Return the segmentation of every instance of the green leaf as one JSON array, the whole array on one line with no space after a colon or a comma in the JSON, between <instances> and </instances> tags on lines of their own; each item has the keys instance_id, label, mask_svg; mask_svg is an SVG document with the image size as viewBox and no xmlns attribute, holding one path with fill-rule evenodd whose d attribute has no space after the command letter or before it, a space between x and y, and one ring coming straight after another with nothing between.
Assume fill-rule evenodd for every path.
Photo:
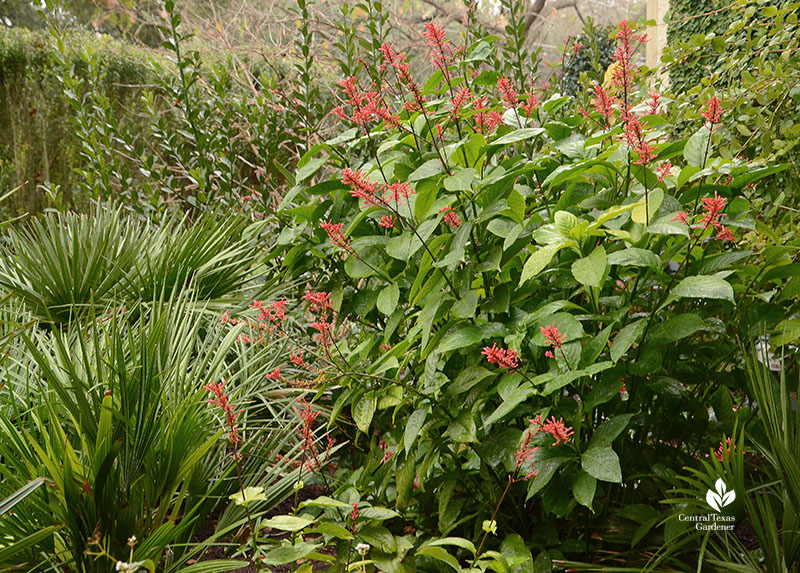
<instances>
[{"instance_id":1,"label":"green leaf","mask_svg":"<svg viewBox=\"0 0 800 573\"><path fill-rule=\"evenodd\" d=\"M634 414L622 414L610 418L604 421L595 431L589 443L589 449L600 447L604 447L612 443L627 427Z\"/></svg>"},{"instance_id":2,"label":"green leaf","mask_svg":"<svg viewBox=\"0 0 800 573\"><path fill-rule=\"evenodd\" d=\"M302 508L308 506L312 507L329 508L351 508L350 504L325 496L319 496L319 497L301 502L298 507Z\"/></svg>"},{"instance_id":3,"label":"green leaf","mask_svg":"<svg viewBox=\"0 0 800 573\"><path fill-rule=\"evenodd\" d=\"M440 354L465 347L470 346L479 342L483 339L483 330L476 326L468 326L460 329L445 337L438 346L436 351Z\"/></svg>"},{"instance_id":4,"label":"green leaf","mask_svg":"<svg viewBox=\"0 0 800 573\"><path fill-rule=\"evenodd\" d=\"M409 175L406 180L409 183L435 176L444 172L442 164L439 159L430 159L424 163Z\"/></svg>"},{"instance_id":5,"label":"green leaf","mask_svg":"<svg viewBox=\"0 0 800 573\"><path fill-rule=\"evenodd\" d=\"M398 304L400 292L397 283L393 282L382 289L377 298L377 309L383 314L388 316L394 313Z\"/></svg>"},{"instance_id":6,"label":"green leaf","mask_svg":"<svg viewBox=\"0 0 800 573\"><path fill-rule=\"evenodd\" d=\"M393 510L385 507L377 506L362 508L359 513L359 518L379 520L385 520L394 518L399 516L400 514Z\"/></svg>"},{"instance_id":7,"label":"green leaf","mask_svg":"<svg viewBox=\"0 0 800 573\"><path fill-rule=\"evenodd\" d=\"M424 543L421 547L456 546L470 551L473 555L476 553L476 549L473 543L466 539L458 537L447 537L438 539Z\"/></svg>"},{"instance_id":8,"label":"green leaf","mask_svg":"<svg viewBox=\"0 0 800 573\"><path fill-rule=\"evenodd\" d=\"M498 139L489 143L493 146L498 145L508 145L529 139L545 133L546 130L542 128L521 128L523 129L518 129L498 138Z\"/></svg>"},{"instance_id":9,"label":"green leaf","mask_svg":"<svg viewBox=\"0 0 800 573\"><path fill-rule=\"evenodd\" d=\"M602 286L603 280L607 266L606 261L606 254L603 246L599 246L594 249L590 255L576 261L572 265L572 274L577 281L585 286L596 287Z\"/></svg>"},{"instance_id":10,"label":"green leaf","mask_svg":"<svg viewBox=\"0 0 800 573\"><path fill-rule=\"evenodd\" d=\"M706 298L727 300L735 304L733 287L723 279L717 276L709 276L699 275L685 278L672 289L671 296L678 298Z\"/></svg>"},{"instance_id":11,"label":"green leaf","mask_svg":"<svg viewBox=\"0 0 800 573\"><path fill-rule=\"evenodd\" d=\"M610 265L634 266L655 267L661 267L661 258L650 250L633 247L629 247L609 254L607 257L607 263Z\"/></svg>"},{"instance_id":12,"label":"green leaf","mask_svg":"<svg viewBox=\"0 0 800 573\"><path fill-rule=\"evenodd\" d=\"M554 213L554 226L560 235L567 239L571 237L570 233L575 226L579 224L579 218L570 212L561 210Z\"/></svg>"},{"instance_id":13,"label":"green leaf","mask_svg":"<svg viewBox=\"0 0 800 573\"><path fill-rule=\"evenodd\" d=\"M446 431L446 435L454 441L458 443L468 443L477 441L477 432L475 423L472 414L469 410L462 410L458 418L451 423Z\"/></svg>"},{"instance_id":14,"label":"green leaf","mask_svg":"<svg viewBox=\"0 0 800 573\"><path fill-rule=\"evenodd\" d=\"M263 494L264 488L262 487L255 487L251 486L244 489L245 490L240 490L229 496L229 499L235 501L236 505L247 505L252 502L269 499Z\"/></svg>"},{"instance_id":15,"label":"green leaf","mask_svg":"<svg viewBox=\"0 0 800 573\"><path fill-rule=\"evenodd\" d=\"M472 365L461 371L447 390L456 395L467 391L487 377L494 375L493 372L479 365Z\"/></svg>"},{"instance_id":16,"label":"green leaf","mask_svg":"<svg viewBox=\"0 0 800 573\"><path fill-rule=\"evenodd\" d=\"M631 218L635 223L644 224L648 224L653 221L656 214L663 201L663 192L659 187L651 190L640 198L631 212Z\"/></svg>"},{"instance_id":17,"label":"green leaf","mask_svg":"<svg viewBox=\"0 0 800 573\"><path fill-rule=\"evenodd\" d=\"M537 393L535 389L531 387L529 383L524 383L523 385L515 389L497 408L484 422L485 427L501 419L510 413L520 404L526 400L531 396Z\"/></svg>"},{"instance_id":18,"label":"green leaf","mask_svg":"<svg viewBox=\"0 0 800 573\"><path fill-rule=\"evenodd\" d=\"M526 261L523 268L520 280L520 286L535 276L545 268L549 264L553 257L559 250L567 245L567 243L554 243L542 247L530 255Z\"/></svg>"},{"instance_id":19,"label":"green leaf","mask_svg":"<svg viewBox=\"0 0 800 573\"><path fill-rule=\"evenodd\" d=\"M295 179L297 184L310 177L324 165L328 161L328 156L321 156L312 159L304 165L298 169Z\"/></svg>"},{"instance_id":20,"label":"green leaf","mask_svg":"<svg viewBox=\"0 0 800 573\"><path fill-rule=\"evenodd\" d=\"M322 546L321 544L308 542L298 542L293 545L289 545L279 546L269 550L262 556L262 563L269 565L283 565L295 562L306 557L313 552Z\"/></svg>"},{"instance_id":21,"label":"green leaf","mask_svg":"<svg viewBox=\"0 0 800 573\"><path fill-rule=\"evenodd\" d=\"M691 313L685 313L670 318L664 322L659 324L653 329L652 334L648 339L651 344L668 344L692 335L696 332L707 328L705 322L697 314Z\"/></svg>"},{"instance_id":22,"label":"green leaf","mask_svg":"<svg viewBox=\"0 0 800 573\"><path fill-rule=\"evenodd\" d=\"M353 534L347 529L335 523L324 521L318 524L310 533L329 535L336 538L341 539L349 540L354 538Z\"/></svg>"},{"instance_id":23,"label":"green leaf","mask_svg":"<svg viewBox=\"0 0 800 573\"><path fill-rule=\"evenodd\" d=\"M404 446L406 451L410 451L423 425L428 412L428 406L416 409L408 418L404 434Z\"/></svg>"},{"instance_id":24,"label":"green leaf","mask_svg":"<svg viewBox=\"0 0 800 573\"><path fill-rule=\"evenodd\" d=\"M416 551L416 555L421 555L429 557L447 564L459 573L463 572L456 558L449 554L444 548L435 546L428 546Z\"/></svg>"},{"instance_id":25,"label":"green leaf","mask_svg":"<svg viewBox=\"0 0 800 573\"><path fill-rule=\"evenodd\" d=\"M293 532L300 531L314 522L314 520L292 515L278 515L262 522L265 526L283 531L288 531Z\"/></svg>"},{"instance_id":26,"label":"green leaf","mask_svg":"<svg viewBox=\"0 0 800 573\"><path fill-rule=\"evenodd\" d=\"M588 343L581 351L580 367L585 367L595 362L607 345L610 335L614 327L614 323L605 328Z\"/></svg>"},{"instance_id":27,"label":"green leaf","mask_svg":"<svg viewBox=\"0 0 800 573\"><path fill-rule=\"evenodd\" d=\"M572 490L574 498L577 502L593 511L592 507L592 503L595 495L597 483L597 479L584 471L582 471L573 483Z\"/></svg>"},{"instance_id":28,"label":"green leaf","mask_svg":"<svg viewBox=\"0 0 800 573\"><path fill-rule=\"evenodd\" d=\"M236 570L247 567L249 563L247 561L233 560L213 560L209 561L204 561L180 568L185 573L222 573Z\"/></svg>"},{"instance_id":29,"label":"green leaf","mask_svg":"<svg viewBox=\"0 0 800 573\"><path fill-rule=\"evenodd\" d=\"M6 513L18 503L24 499L45 482L44 478L40 477L29 482L24 486L20 488L0 503L0 516Z\"/></svg>"},{"instance_id":30,"label":"green leaf","mask_svg":"<svg viewBox=\"0 0 800 573\"><path fill-rule=\"evenodd\" d=\"M369 429L375 410L375 399L374 392L366 392L352 407L352 414L358 428L360 430L366 434L369 434Z\"/></svg>"},{"instance_id":31,"label":"green leaf","mask_svg":"<svg viewBox=\"0 0 800 573\"><path fill-rule=\"evenodd\" d=\"M610 355L612 362L617 362L632 346L643 334L646 324L645 319L641 319L633 323L627 325L619 331L611 345Z\"/></svg>"},{"instance_id":32,"label":"green leaf","mask_svg":"<svg viewBox=\"0 0 800 573\"><path fill-rule=\"evenodd\" d=\"M477 170L470 168L460 168L453 175L445 178L443 183L446 190L453 192L464 191L472 191L472 183L478 176Z\"/></svg>"},{"instance_id":33,"label":"green leaf","mask_svg":"<svg viewBox=\"0 0 800 573\"><path fill-rule=\"evenodd\" d=\"M386 553L393 553L396 549L396 543L392 534L387 528L377 525L370 525L360 529L358 532L359 537L374 547Z\"/></svg>"},{"instance_id":34,"label":"green leaf","mask_svg":"<svg viewBox=\"0 0 800 573\"><path fill-rule=\"evenodd\" d=\"M621 483L622 479L621 471L618 456L611 447L595 447L589 449L581 455L581 466L589 475L599 480L615 483Z\"/></svg>"},{"instance_id":35,"label":"green leaf","mask_svg":"<svg viewBox=\"0 0 800 573\"><path fill-rule=\"evenodd\" d=\"M711 133L707 126L704 126L689 138L684 149L684 157L689 165L702 169L705 165L707 158L707 149L709 157L711 152L710 143Z\"/></svg>"}]
</instances>

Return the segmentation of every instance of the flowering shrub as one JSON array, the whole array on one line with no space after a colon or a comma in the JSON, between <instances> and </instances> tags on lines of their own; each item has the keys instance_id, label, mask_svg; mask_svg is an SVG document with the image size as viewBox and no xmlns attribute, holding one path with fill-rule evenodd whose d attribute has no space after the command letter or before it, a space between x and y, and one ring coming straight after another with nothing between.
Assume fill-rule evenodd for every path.
<instances>
[{"instance_id":1,"label":"flowering shrub","mask_svg":"<svg viewBox=\"0 0 800 573\"><path fill-rule=\"evenodd\" d=\"M483 543L454 556L439 545L418 546L417 555L440 561L469 557L481 569L490 566L487 535L498 527L529 539L543 561L566 555L591 555L594 534L608 526L632 529L621 550L628 550L635 529L634 553L649 543L661 509L651 505L664 494L657 468L677 466L701 452L707 456L738 419L736 381L742 376L734 338L751 338L757 319L749 311L768 286L754 279L753 269L770 269L790 261L788 251L755 249L776 239L758 228L743 189L775 169L740 159L724 159L715 153L725 103L714 97L698 104L696 131L687 139L668 140L670 101L641 87L633 53L647 39L626 22L620 24L610 86L595 85L589 110L570 97L546 94L481 68L490 41L457 48L434 23L424 33L435 72L425 83L412 78L405 57L385 43L382 49L383 80L365 89L354 76L339 83L348 104L334 111L349 131L309 151L299 164L307 185L294 187L279 209L288 230L275 251L290 275L306 277L313 291L325 291L324 319L310 320L305 362L314 366L319 397L331 395L333 419L353 419L352 471L340 470L343 492L355 488L372 502L395 506L418 532L473 540L483 528ZM416 544L415 536L385 529L386 543L369 554L401 557L400 544ZM648 508L639 518L625 509L638 502ZM308 179L321 170L335 173L330 179ZM517 544L512 534L499 548ZM536 433L524 426L533 417Z\"/></svg>"}]
</instances>

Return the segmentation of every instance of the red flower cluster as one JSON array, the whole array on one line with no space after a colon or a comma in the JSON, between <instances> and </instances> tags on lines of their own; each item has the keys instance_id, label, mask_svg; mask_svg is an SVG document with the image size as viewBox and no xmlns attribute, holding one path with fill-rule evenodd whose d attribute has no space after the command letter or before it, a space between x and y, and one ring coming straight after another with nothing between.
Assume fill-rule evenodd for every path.
<instances>
[{"instance_id":1,"label":"red flower cluster","mask_svg":"<svg viewBox=\"0 0 800 573\"><path fill-rule=\"evenodd\" d=\"M350 517L351 523L351 533L355 533L356 522L359 514L359 508L357 502L352 502L351 505L352 509Z\"/></svg>"},{"instance_id":2,"label":"red flower cluster","mask_svg":"<svg viewBox=\"0 0 800 573\"><path fill-rule=\"evenodd\" d=\"M469 88L465 87L461 87L457 92L456 95L448 100L450 107L450 113L447 119L447 123L453 122L458 118L460 111L469 99L471 94Z\"/></svg>"},{"instance_id":3,"label":"red flower cluster","mask_svg":"<svg viewBox=\"0 0 800 573\"><path fill-rule=\"evenodd\" d=\"M281 377L280 371L280 367L276 367L273 371L267 374L266 377L268 379L275 380L279 380Z\"/></svg>"},{"instance_id":4,"label":"red flower cluster","mask_svg":"<svg viewBox=\"0 0 800 573\"><path fill-rule=\"evenodd\" d=\"M304 295L303 300L309 301L309 310L326 311L332 310L332 306L330 302L330 293L322 292L309 291Z\"/></svg>"},{"instance_id":5,"label":"red flower cluster","mask_svg":"<svg viewBox=\"0 0 800 573\"><path fill-rule=\"evenodd\" d=\"M349 238L344 235L342 231L343 227L342 223L335 224L331 221L324 221L319 225L326 233L333 244L348 255L358 257L351 245Z\"/></svg>"},{"instance_id":6,"label":"red flower cluster","mask_svg":"<svg viewBox=\"0 0 800 573\"><path fill-rule=\"evenodd\" d=\"M655 169L658 175L658 180L659 182L663 181L665 177L669 176L671 172L673 166L672 166L671 162L667 161Z\"/></svg>"},{"instance_id":7,"label":"red flower cluster","mask_svg":"<svg viewBox=\"0 0 800 573\"><path fill-rule=\"evenodd\" d=\"M315 412L304 396L297 398L297 402L301 404L302 409L295 409L301 419L301 425L297 428L301 441L301 450L303 451L305 459L305 466L308 471L313 471L321 466L321 464L315 442L315 437L313 429L313 423L319 415L319 412ZM328 452L333 444L328 436Z\"/></svg>"},{"instance_id":8,"label":"red flower cluster","mask_svg":"<svg viewBox=\"0 0 800 573\"><path fill-rule=\"evenodd\" d=\"M626 128L624 137L629 147L638 154L638 159L634 162L635 164L646 165L655 158L654 152L655 147L647 143L641 124L633 114L627 114L626 120Z\"/></svg>"},{"instance_id":9,"label":"red flower cluster","mask_svg":"<svg viewBox=\"0 0 800 573\"><path fill-rule=\"evenodd\" d=\"M235 447L241 440L237 425L238 421L238 417L244 410L235 411L228 397L223 388L224 382L218 382L220 383L204 385L204 389L214 394L214 398L208 400L208 402L217 406L222 410L225 416L225 425L228 431L228 439Z\"/></svg>"},{"instance_id":10,"label":"red flower cluster","mask_svg":"<svg viewBox=\"0 0 800 573\"><path fill-rule=\"evenodd\" d=\"M518 353L511 349L502 349L493 344L492 347L484 347L482 353L487 359L489 363L498 365L498 367L513 370L519 366L519 362Z\"/></svg>"},{"instance_id":11,"label":"red flower cluster","mask_svg":"<svg viewBox=\"0 0 800 573\"><path fill-rule=\"evenodd\" d=\"M502 116L495 110L477 111L473 116L476 131L483 133L491 133L496 127L502 123ZM482 96L474 99L472 103L473 109L478 110L485 110L488 106L488 99Z\"/></svg>"},{"instance_id":12,"label":"red flower cluster","mask_svg":"<svg viewBox=\"0 0 800 573\"><path fill-rule=\"evenodd\" d=\"M734 237L730 229L721 224L720 218L727 215L721 211L725 208L727 201L724 197L719 197L716 191L714 197L703 198L702 201L705 212L702 218L703 230L707 229L712 225L717 232L716 239L726 241L733 241Z\"/></svg>"},{"instance_id":13,"label":"red flower cluster","mask_svg":"<svg viewBox=\"0 0 800 573\"><path fill-rule=\"evenodd\" d=\"M497 85L498 90L500 93L504 106L508 108L516 108L519 102L517 92L513 85L513 82L507 77L503 77L498 80Z\"/></svg>"},{"instance_id":14,"label":"red flower cluster","mask_svg":"<svg viewBox=\"0 0 800 573\"><path fill-rule=\"evenodd\" d=\"M400 123L399 117L391 112L388 107L382 104L382 98L377 91L361 91L356 77L351 77L337 82L344 92L348 103L352 109L351 115L347 115L343 106L339 106L331 112L344 120L349 121L363 127L373 121L377 122L382 121L394 127L399 127Z\"/></svg>"},{"instance_id":15,"label":"red flower cluster","mask_svg":"<svg viewBox=\"0 0 800 573\"><path fill-rule=\"evenodd\" d=\"M721 462L727 458L729 461L736 452L736 445L732 443L732 438L728 437L725 441L720 441L718 449L714 453L715 457Z\"/></svg>"},{"instance_id":16,"label":"red flower cluster","mask_svg":"<svg viewBox=\"0 0 800 573\"><path fill-rule=\"evenodd\" d=\"M425 112L425 108L426 102L419 85L411 76L409 67L404 55L398 53L387 43L383 43L381 47L383 54L383 62L381 65L381 70L386 70L388 66L394 70L395 74L399 81L412 95L412 100L404 102L404 107L408 113L413 113L417 111Z\"/></svg>"},{"instance_id":17,"label":"red flower cluster","mask_svg":"<svg viewBox=\"0 0 800 573\"><path fill-rule=\"evenodd\" d=\"M530 468L524 476L515 479L514 481L523 481L531 479L538 474L533 465L532 457L538 449L538 446L532 447L530 443L534 435L538 434L539 428L528 429L525 433L524 439L514 455L515 463L515 475L523 465L528 461Z\"/></svg>"},{"instance_id":18,"label":"red flower cluster","mask_svg":"<svg viewBox=\"0 0 800 573\"><path fill-rule=\"evenodd\" d=\"M537 415L534 419L529 421L537 428L543 432L550 434L555 440L553 446L569 442L570 439L574 432L572 427L566 428L563 422L563 418L556 420L553 415L549 420L542 421L541 415Z\"/></svg>"},{"instance_id":19,"label":"red flower cluster","mask_svg":"<svg viewBox=\"0 0 800 573\"><path fill-rule=\"evenodd\" d=\"M700 114L708 121L709 129L714 130L714 125L720 123L722 113L721 102L718 97L714 96L706 104L708 108Z\"/></svg>"},{"instance_id":20,"label":"red flower cluster","mask_svg":"<svg viewBox=\"0 0 800 573\"><path fill-rule=\"evenodd\" d=\"M444 212L444 221L449 224L453 228L458 228L462 223L457 213L449 206L439 209L439 212Z\"/></svg>"},{"instance_id":21,"label":"red flower cluster","mask_svg":"<svg viewBox=\"0 0 800 573\"><path fill-rule=\"evenodd\" d=\"M389 229L394 228L397 218L389 215L385 215L380 218L380 220L378 224L382 227Z\"/></svg>"},{"instance_id":22,"label":"red flower cluster","mask_svg":"<svg viewBox=\"0 0 800 573\"><path fill-rule=\"evenodd\" d=\"M594 106L597 112L603 115L606 124L606 128L610 128L614 110L614 105L618 102L617 98L606 93L606 92L600 83L594 85L595 96L592 100Z\"/></svg>"},{"instance_id":23,"label":"red flower cluster","mask_svg":"<svg viewBox=\"0 0 800 573\"><path fill-rule=\"evenodd\" d=\"M368 180L366 174L361 171L354 171L349 169L342 170L342 182L350 187L350 195L365 202L364 208L371 206L377 206L388 207L392 204L403 203L414 193L413 189L405 182L400 182L388 185L372 182Z\"/></svg>"},{"instance_id":24,"label":"red flower cluster","mask_svg":"<svg viewBox=\"0 0 800 573\"><path fill-rule=\"evenodd\" d=\"M634 71L634 67L631 61L636 48L647 41L646 35L636 35L626 19L620 22L616 37L618 44L612 59L615 63L612 75L612 80L617 87L621 89L626 95L631 87L632 75ZM638 45L633 46L633 40L638 41Z\"/></svg>"},{"instance_id":25,"label":"red flower cluster","mask_svg":"<svg viewBox=\"0 0 800 573\"><path fill-rule=\"evenodd\" d=\"M444 29L437 27L435 23L431 22L425 25L424 37L427 45L431 50L431 62L437 69L441 70L446 80L450 79L448 67L453 63L453 57L455 53L455 49L451 43L446 39Z\"/></svg>"},{"instance_id":26,"label":"red flower cluster","mask_svg":"<svg viewBox=\"0 0 800 573\"><path fill-rule=\"evenodd\" d=\"M659 109L661 95L657 92L653 91L654 92L649 92L650 99L648 103L648 108L647 113L650 115L655 115L658 113Z\"/></svg>"}]
</instances>

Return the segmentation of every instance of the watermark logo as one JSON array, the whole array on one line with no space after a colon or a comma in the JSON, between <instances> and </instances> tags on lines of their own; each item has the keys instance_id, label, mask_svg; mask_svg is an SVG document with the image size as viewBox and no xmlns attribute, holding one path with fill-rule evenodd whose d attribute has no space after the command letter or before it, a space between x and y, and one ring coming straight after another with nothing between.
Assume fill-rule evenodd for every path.
<instances>
[{"instance_id":1,"label":"watermark logo","mask_svg":"<svg viewBox=\"0 0 800 573\"><path fill-rule=\"evenodd\" d=\"M707 491L706 500L710 507L718 512L721 512L723 508L731 504L737 496L733 490L727 492L727 486L721 478L719 478L715 483L715 491L710 489Z\"/></svg>"},{"instance_id":2,"label":"watermark logo","mask_svg":"<svg viewBox=\"0 0 800 573\"><path fill-rule=\"evenodd\" d=\"M696 530L731 531L735 528L735 517L730 515L724 515L722 512L723 508L733 503L736 498L736 493L732 490L728 491L727 486L721 478L718 478L714 485L714 489L709 489L706 494L706 502L716 513L699 514L695 515L679 514L678 520L682 522L694 522Z\"/></svg>"}]
</instances>

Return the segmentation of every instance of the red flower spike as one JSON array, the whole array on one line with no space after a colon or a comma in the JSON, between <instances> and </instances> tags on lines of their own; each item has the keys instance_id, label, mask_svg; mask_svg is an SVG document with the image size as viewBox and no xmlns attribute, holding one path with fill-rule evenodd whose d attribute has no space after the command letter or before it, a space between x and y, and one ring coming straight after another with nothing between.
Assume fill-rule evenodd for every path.
<instances>
[{"instance_id":1,"label":"red flower spike","mask_svg":"<svg viewBox=\"0 0 800 573\"><path fill-rule=\"evenodd\" d=\"M717 459L721 462L725 459L731 459L732 455L736 453L736 445L732 443L732 438L728 437L725 441L721 441L718 448L714 454Z\"/></svg>"},{"instance_id":2,"label":"red flower spike","mask_svg":"<svg viewBox=\"0 0 800 573\"><path fill-rule=\"evenodd\" d=\"M208 402L219 407L223 412L225 416L225 424L228 430L228 438L231 443L235 445L241 441L237 427L238 417L244 410L235 411L229 401L229 399L223 388L224 382L218 382L220 383L204 385L202 388L214 394L214 398L208 400Z\"/></svg>"},{"instance_id":3,"label":"red flower spike","mask_svg":"<svg viewBox=\"0 0 800 573\"><path fill-rule=\"evenodd\" d=\"M721 102L718 97L715 96L706 102L707 108L700 114L709 122L709 129L713 129L713 125L720 123L722 113Z\"/></svg>"},{"instance_id":4,"label":"red flower spike","mask_svg":"<svg viewBox=\"0 0 800 573\"><path fill-rule=\"evenodd\" d=\"M559 331L554 322L553 324L544 327L540 327L540 330L545 339L552 345L556 348L561 348L563 344L565 338L565 334L560 332Z\"/></svg>"},{"instance_id":5,"label":"red flower spike","mask_svg":"<svg viewBox=\"0 0 800 573\"><path fill-rule=\"evenodd\" d=\"M655 169L658 175L658 181L661 182L665 179L664 178L670 175L672 168L671 162L667 161L660 166Z\"/></svg>"},{"instance_id":6,"label":"red flower spike","mask_svg":"<svg viewBox=\"0 0 800 573\"><path fill-rule=\"evenodd\" d=\"M304 295L303 300L309 301L309 309L313 311L328 311L333 309L330 301L330 293L322 292L309 291Z\"/></svg>"},{"instance_id":7,"label":"red flower spike","mask_svg":"<svg viewBox=\"0 0 800 573\"><path fill-rule=\"evenodd\" d=\"M326 233L333 244L349 255L356 256L355 252L352 247L349 238L344 236L342 232L343 227L342 223L335 224L331 221L324 221L319 225Z\"/></svg>"},{"instance_id":8,"label":"red flower spike","mask_svg":"<svg viewBox=\"0 0 800 573\"><path fill-rule=\"evenodd\" d=\"M492 347L484 347L482 354L485 355L489 363L498 365L498 367L513 370L519 366L519 361L517 352L511 349L502 349L493 344Z\"/></svg>"},{"instance_id":9,"label":"red flower spike","mask_svg":"<svg viewBox=\"0 0 800 573\"><path fill-rule=\"evenodd\" d=\"M680 211L670 220L673 221L677 221L682 223L688 225L688 215L685 211Z\"/></svg>"},{"instance_id":10,"label":"red flower spike","mask_svg":"<svg viewBox=\"0 0 800 573\"><path fill-rule=\"evenodd\" d=\"M534 419L529 421L532 423L540 430L551 435L556 441L551 445L555 446L569 442L574 432L572 427L566 428L563 422L563 417L556 421L555 417L553 415L549 420L541 421L541 414Z\"/></svg>"},{"instance_id":11,"label":"red flower spike","mask_svg":"<svg viewBox=\"0 0 800 573\"><path fill-rule=\"evenodd\" d=\"M647 111L648 115L655 115L658 113L659 109L661 95L654 91L649 93L650 99L648 103L648 109Z\"/></svg>"},{"instance_id":12,"label":"red flower spike","mask_svg":"<svg viewBox=\"0 0 800 573\"><path fill-rule=\"evenodd\" d=\"M445 79L449 79L449 70L447 69L453 62L453 57L455 50L450 42L446 39L444 29L437 27L435 23L431 22L425 25L425 31L423 34L427 45L431 50L431 62L435 67L443 72Z\"/></svg>"},{"instance_id":13,"label":"red flower spike","mask_svg":"<svg viewBox=\"0 0 800 573\"><path fill-rule=\"evenodd\" d=\"M382 227L390 229L394 228L397 218L389 215L385 215L381 217L381 218L378 224Z\"/></svg>"},{"instance_id":14,"label":"red flower spike","mask_svg":"<svg viewBox=\"0 0 800 573\"><path fill-rule=\"evenodd\" d=\"M731 229L727 227L722 226L715 238L721 241L735 241L735 238Z\"/></svg>"},{"instance_id":15,"label":"red flower spike","mask_svg":"<svg viewBox=\"0 0 800 573\"><path fill-rule=\"evenodd\" d=\"M268 379L277 380L281 378L280 369L281 368L277 367L273 371L267 374L266 377Z\"/></svg>"},{"instance_id":16,"label":"red flower spike","mask_svg":"<svg viewBox=\"0 0 800 573\"><path fill-rule=\"evenodd\" d=\"M511 80L507 77L501 77L497 83L497 87L505 107L510 108L515 108L518 104L518 94Z\"/></svg>"}]
</instances>

